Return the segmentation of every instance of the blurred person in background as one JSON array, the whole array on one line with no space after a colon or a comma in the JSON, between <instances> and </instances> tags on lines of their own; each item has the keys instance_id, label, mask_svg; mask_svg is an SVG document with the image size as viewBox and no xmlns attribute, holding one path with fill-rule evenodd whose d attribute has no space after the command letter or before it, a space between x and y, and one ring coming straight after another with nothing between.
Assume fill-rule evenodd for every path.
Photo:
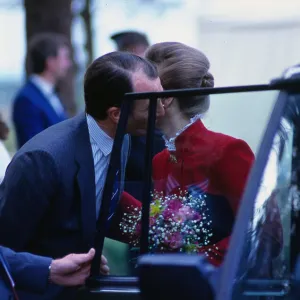
<instances>
[{"instance_id":1,"label":"blurred person in background","mask_svg":"<svg viewBox=\"0 0 300 300\"><path fill-rule=\"evenodd\" d=\"M7 125L2 118L1 113L0 116L0 185L4 177L6 169L11 159L9 154L3 142L4 141L8 138L9 130L8 126Z\"/></svg>"},{"instance_id":2,"label":"blurred person in background","mask_svg":"<svg viewBox=\"0 0 300 300\"><path fill-rule=\"evenodd\" d=\"M131 136L131 150L126 170L125 185L125 190L137 199L141 201L142 199L142 194L144 170L145 169L144 164L146 149L146 136ZM143 57L150 44L146 35L142 33L134 31L125 31L114 34L110 37L116 44L118 51L123 51L130 52L139 56ZM153 155L157 154L165 148L165 144L162 135L159 131L155 131L154 142L154 151Z\"/></svg>"},{"instance_id":3,"label":"blurred person in background","mask_svg":"<svg viewBox=\"0 0 300 300\"><path fill-rule=\"evenodd\" d=\"M71 66L70 49L67 40L64 36L54 33L45 33L34 36L28 45L27 62L28 71L30 75L29 79L19 91L14 101L13 108L13 121L15 126L18 146L19 148L35 135L47 128L66 119L67 117L66 112L58 96L55 91L56 86L59 80L65 76Z\"/></svg>"},{"instance_id":4,"label":"blurred person in background","mask_svg":"<svg viewBox=\"0 0 300 300\"><path fill-rule=\"evenodd\" d=\"M118 51L123 51L130 52L139 56L143 57L146 51L150 44L146 35L142 33L134 31L124 31L115 34L111 36L111 39L116 43Z\"/></svg>"}]
</instances>

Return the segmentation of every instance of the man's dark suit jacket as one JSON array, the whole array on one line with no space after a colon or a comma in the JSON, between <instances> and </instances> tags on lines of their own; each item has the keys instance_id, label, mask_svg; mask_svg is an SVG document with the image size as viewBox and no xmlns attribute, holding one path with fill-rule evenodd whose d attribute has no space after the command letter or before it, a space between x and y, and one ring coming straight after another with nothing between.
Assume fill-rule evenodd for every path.
<instances>
[{"instance_id":1,"label":"man's dark suit jacket","mask_svg":"<svg viewBox=\"0 0 300 300\"><path fill-rule=\"evenodd\" d=\"M81 253L86 252L93 246L96 229L96 208L94 163L85 114L82 114L50 127L27 142L16 154L9 165L3 182L0 188L0 244L4 245L17 251L24 251L54 258L59 258L71 253ZM23 299L72 299L74 290L50 285L44 297L26 294ZM126 136L125 136L122 153L128 154L128 142L125 147Z\"/></svg>"},{"instance_id":2,"label":"man's dark suit jacket","mask_svg":"<svg viewBox=\"0 0 300 300\"><path fill-rule=\"evenodd\" d=\"M24 144L30 139L37 134L47 128L66 119L66 114L58 115L53 108L49 102L49 101L36 85L30 80L29 80L19 92L14 101L13 110L13 120L16 131L18 147L20 147Z\"/></svg>"},{"instance_id":3,"label":"man's dark suit jacket","mask_svg":"<svg viewBox=\"0 0 300 300\"><path fill-rule=\"evenodd\" d=\"M42 293L45 291L48 284L49 272L49 268L52 259L31 254L27 253L17 253L5 247L0 247L0 253L5 260L10 272L14 280L17 287L25 290L38 293ZM0 296L1 300L7 300L12 299L12 292L6 282L3 273L0 276Z\"/></svg>"}]
</instances>

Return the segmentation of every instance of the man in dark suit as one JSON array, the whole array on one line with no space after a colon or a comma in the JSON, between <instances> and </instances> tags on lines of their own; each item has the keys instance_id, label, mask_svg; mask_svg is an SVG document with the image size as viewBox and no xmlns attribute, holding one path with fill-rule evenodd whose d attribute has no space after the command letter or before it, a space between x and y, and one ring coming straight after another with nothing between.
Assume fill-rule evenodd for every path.
<instances>
[{"instance_id":1,"label":"man in dark suit","mask_svg":"<svg viewBox=\"0 0 300 300\"><path fill-rule=\"evenodd\" d=\"M46 290L47 285L52 282L58 285L67 286L76 286L84 284L85 281L89 275L91 262L96 251L92 248L87 254L71 254L66 256L61 259L52 260L51 258L34 255L27 253L17 253L7 248L0 246L0 294L2 300L6 300L16 298L16 287L33 292L42 293ZM103 268L108 267L103 265Z\"/></svg>"},{"instance_id":2,"label":"man in dark suit","mask_svg":"<svg viewBox=\"0 0 300 300\"><path fill-rule=\"evenodd\" d=\"M137 199L142 200L143 185L145 156L146 150L146 136L135 136L131 135L131 152L129 157L126 171L125 184L125 190L132 195ZM149 46L149 42L147 36L141 32L133 31L125 31L114 34L110 38L116 43L118 51L123 51L132 53L139 56L143 57L146 51ZM165 147L165 143L160 132L156 129L154 137L154 155L162 151Z\"/></svg>"},{"instance_id":3,"label":"man in dark suit","mask_svg":"<svg viewBox=\"0 0 300 300\"><path fill-rule=\"evenodd\" d=\"M66 119L66 113L62 104L55 91L56 85L58 81L65 76L71 65L70 53L67 42L63 36L52 33L36 35L29 43L27 57L27 61L28 69L31 75L28 81L19 91L14 101L13 110L13 120L16 131L18 146L19 148L30 139L37 134L50 126L60 122Z\"/></svg>"},{"instance_id":4,"label":"man in dark suit","mask_svg":"<svg viewBox=\"0 0 300 300\"><path fill-rule=\"evenodd\" d=\"M113 52L100 57L91 64L86 73L84 83L84 90L86 109L86 114L82 114L53 126L45 130L30 140L17 152L8 168L0 190L0 244L7 246L17 251L26 251L36 254L57 258L72 252L85 252L93 246L96 230L96 219L99 213L102 199L102 194L114 138L120 114L120 108L125 93L132 92L138 92L161 91L162 89L156 68L148 61L132 54L120 52ZM133 199L127 194L122 192L125 169L129 148L129 139L126 135L120 153L120 168L116 175L116 183L114 192L110 200L112 215L119 201L126 204ZM127 125L127 133L146 132L149 100L134 101ZM74 299L76 291L49 285L44 297L37 295L20 292L21 299ZM164 115L164 108L158 100L157 113L158 117Z\"/></svg>"}]
</instances>

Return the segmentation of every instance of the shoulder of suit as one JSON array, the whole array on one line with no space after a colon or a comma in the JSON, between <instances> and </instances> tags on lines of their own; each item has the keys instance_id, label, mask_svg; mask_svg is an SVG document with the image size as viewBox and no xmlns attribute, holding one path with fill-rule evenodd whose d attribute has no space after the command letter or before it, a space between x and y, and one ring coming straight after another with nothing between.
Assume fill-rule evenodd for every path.
<instances>
[{"instance_id":1,"label":"shoulder of suit","mask_svg":"<svg viewBox=\"0 0 300 300\"><path fill-rule=\"evenodd\" d=\"M16 97L24 96L28 96L29 95L33 92L34 88L34 87L32 82L28 80L18 91Z\"/></svg>"},{"instance_id":2,"label":"shoulder of suit","mask_svg":"<svg viewBox=\"0 0 300 300\"><path fill-rule=\"evenodd\" d=\"M14 104L22 102L25 102L34 103L33 98L40 97L43 95L38 92L38 88L34 86L34 84L30 81L28 80L19 90L16 95L14 99Z\"/></svg>"},{"instance_id":3,"label":"shoulder of suit","mask_svg":"<svg viewBox=\"0 0 300 300\"><path fill-rule=\"evenodd\" d=\"M44 151L50 154L56 154L61 153L61 154L65 151L71 151L75 148L76 138L80 131L88 130L83 116L77 116L64 121L63 121L48 128L41 132L35 136L24 145L20 150L25 151Z\"/></svg>"}]
</instances>

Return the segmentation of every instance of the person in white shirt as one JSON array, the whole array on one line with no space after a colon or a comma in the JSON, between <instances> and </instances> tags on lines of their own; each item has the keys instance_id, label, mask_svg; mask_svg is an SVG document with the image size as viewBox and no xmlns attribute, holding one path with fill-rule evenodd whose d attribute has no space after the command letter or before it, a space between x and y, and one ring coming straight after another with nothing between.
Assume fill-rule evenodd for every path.
<instances>
[{"instance_id":1,"label":"person in white shirt","mask_svg":"<svg viewBox=\"0 0 300 300\"><path fill-rule=\"evenodd\" d=\"M71 66L70 50L68 42L65 37L54 33L47 33L37 35L30 41L28 46L27 61L28 70L31 75L26 83L19 91L14 101L13 110L13 120L16 131L17 141L19 148L34 136L45 129L66 119L67 117L65 110L56 92L56 86L59 80L65 77Z\"/></svg>"}]
</instances>

